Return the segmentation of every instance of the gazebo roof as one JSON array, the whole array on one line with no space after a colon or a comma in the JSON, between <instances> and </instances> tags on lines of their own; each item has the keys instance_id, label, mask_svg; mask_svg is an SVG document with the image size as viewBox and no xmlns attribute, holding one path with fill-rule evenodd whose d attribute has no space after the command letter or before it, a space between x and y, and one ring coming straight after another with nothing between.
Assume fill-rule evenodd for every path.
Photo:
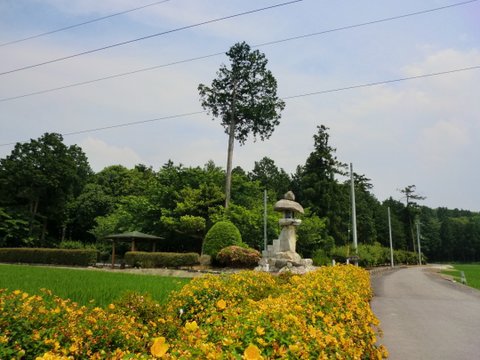
<instances>
[{"instance_id":1,"label":"gazebo roof","mask_svg":"<svg viewBox=\"0 0 480 360\"><path fill-rule=\"evenodd\" d=\"M104 237L104 239L117 240L123 240L128 241L132 240L141 241L149 241L165 239L162 237L156 236L142 233L137 231L132 231L134 232L127 232L119 234L114 234Z\"/></svg>"}]
</instances>

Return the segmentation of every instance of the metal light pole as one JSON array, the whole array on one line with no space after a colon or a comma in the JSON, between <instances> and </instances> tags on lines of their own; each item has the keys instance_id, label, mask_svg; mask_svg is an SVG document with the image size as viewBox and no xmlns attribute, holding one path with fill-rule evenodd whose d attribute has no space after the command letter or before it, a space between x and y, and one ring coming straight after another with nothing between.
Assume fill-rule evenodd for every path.
<instances>
[{"instance_id":1,"label":"metal light pole","mask_svg":"<svg viewBox=\"0 0 480 360\"><path fill-rule=\"evenodd\" d=\"M394 265L393 250L392 233L391 222L391 218L390 207L388 207L388 217L389 235L390 248L391 262L391 266L393 269Z\"/></svg>"},{"instance_id":2,"label":"metal light pole","mask_svg":"<svg viewBox=\"0 0 480 360\"><path fill-rule=\"evenodd\" d=\"M350 165L351 185L351 194L352 200L351 198L352 206L352 224L353 244L356 256L358 254L357 243L357 234L356 217L356 213L355 194L354 183L353 170L353 166L351 162Z\"/></svg>"},{"instance_id":3,"label":"metal light pole","mask_svg":"<svg viewBox=\"0 0 480 360\"><path fill-rule=\"evenodd\" d=\"M267 191L265 188L264 193L264 247L265 253L267 250Z\"/></svg>"}]
</instances>

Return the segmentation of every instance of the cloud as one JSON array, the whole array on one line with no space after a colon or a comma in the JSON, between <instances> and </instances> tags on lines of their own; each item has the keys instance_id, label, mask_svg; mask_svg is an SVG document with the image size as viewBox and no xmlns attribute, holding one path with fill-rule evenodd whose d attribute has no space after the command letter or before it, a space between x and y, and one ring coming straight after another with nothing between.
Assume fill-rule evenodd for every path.
<instances>
[{"instance_id":1,"label":"cloud","mask_svg":"<svg viewBox=\"0 0 480 360\"><path fill-rule=\"evenodd\" d=\"M449 121L441 120L436 123L432 126L424 129L420 141L419 148L422 149L422 155L425 162L431 162L438 166L446 166L453 161L470 145L471 141L466 125L462 121L454 120Z\"/></svg>"},{"instance_id":2,"label":"cloud","mask_svg":"<svg viewBox=\"0 0 480 360\"><path fill-rule=\"evenodd\" d=\"M137 164L143 163L141 157L132 149L128 147L119 147L112 145L110 145L103 141L92 137L88 137L78 144L86 154L89 160L89 162L93 170L97 172L103 169L104 167L117 164L130 168Z\"/></svg>"}]
</instances>

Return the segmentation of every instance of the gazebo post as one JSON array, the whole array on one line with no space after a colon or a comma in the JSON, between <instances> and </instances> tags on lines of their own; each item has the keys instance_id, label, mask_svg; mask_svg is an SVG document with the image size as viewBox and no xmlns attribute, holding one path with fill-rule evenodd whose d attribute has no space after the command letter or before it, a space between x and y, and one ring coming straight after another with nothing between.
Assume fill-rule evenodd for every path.
<instances>
[{"instance_id":1,"label":"gazebo post","mask_svg":"<svg viewBox=\"0 0 480 360\"><path fill-rule=\"evenodd\" d=\"M152 252L156 252L156 242L154 239L152 242Z\"/></svg>"},{"instance_id":2,"label":"gazebo post","mask_svg":"<svg viewBox=\"0 0 480 360\"><path fill-rule=\"evenodd\" d=\"M115 241L116 240L112 239L112 269L114 269L115 263Z\"/></svg>"},{"instance_id":3,"label":"gazebo post","mask_svg":"<svg viewBox=\"0 0 480 360\"><path fill-rule=\"evenodd\" d=\"M131 251L136 251L136 244L138 240L138 242L147 241L152 241L153 245L153 251L156 252L156 241L165 238L156 236L141 233L137 231L133 232L128 232L121 234L112 234L104 237L103 239L107 240L107 239L112 241L112 268L116 267L115 266L115 242L117 241L126 243L131 242Z\"/></svg>"}]
</instances>

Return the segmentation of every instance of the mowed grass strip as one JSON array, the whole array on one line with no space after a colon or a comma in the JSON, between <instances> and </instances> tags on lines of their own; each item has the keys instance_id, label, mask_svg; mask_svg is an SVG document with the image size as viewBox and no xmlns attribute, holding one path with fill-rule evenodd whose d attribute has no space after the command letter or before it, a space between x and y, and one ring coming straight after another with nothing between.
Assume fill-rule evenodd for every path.
<instances>
[{"instance_id":1,"label":"mowed grass strip","mask_svg":"<svg viewBox=\"0 0 480 360\"><path fill-rule=\"evenodd\" d=\"M442 271L442 273L453 276L456 281L461 282L461 276L460 272L463 271L465 275L467 281L467 285L480 290L480 263L475 263L473 264L451 264L455 268L452 270L448 270Z\"/></svg>"},{"instance_id":2,"label":"mowed grass strip","mask_svg":"<svg viewBox=\"0 0 480 360\"><path fill-rule=\"evenodd\" d=\"M82 305L104 307L120 297L126 292L131 291L149 294L160 303L164 303L172 291L181 289L191 279L145 275L137 275L118 272L109 272L98 270L69 269L40 266L0 264L0 288L5 288L11 291L19 289L30 294L41 294L41 288L49 289L56 295L65 299L70 299Z\"/></svg>"},{"instance_id":3,"label":"mowed grass strip","mask_svg":"<svg viewBox=\"0 0 480 360\"><path fill-rule=\"evenodd\" d=\"M456 264L452 266L459 271L464 271L467 282L467 286L468 285L475 288L480 289L480 264L476 263L478 264Z\"/></svg>"}]
</instances>

